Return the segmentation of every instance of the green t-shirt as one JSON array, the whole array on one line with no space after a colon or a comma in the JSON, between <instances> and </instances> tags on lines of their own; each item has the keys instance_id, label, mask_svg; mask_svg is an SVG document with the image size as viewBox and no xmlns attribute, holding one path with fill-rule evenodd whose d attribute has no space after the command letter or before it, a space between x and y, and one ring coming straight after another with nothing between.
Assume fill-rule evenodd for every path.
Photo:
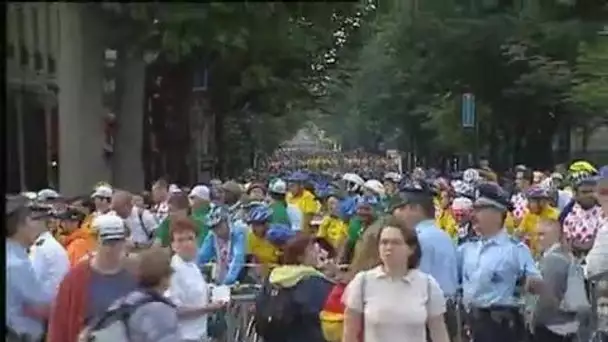
<instances>
[{"instance_id":1,"label":"green t-shirt","mask_svg":"<svg viewBox=\"0 0 608 342\"><path fill-rule=\"evenodd\" d=\"M348 236L347 241L349 248L354 248L355 245L361 236L363 232L363 225L361 220L357 217L353 217L349 222L348 231Z\"/></svg>"},{"instance_id":2,"label":"green t-shirt","mask_svg":"<svg viewBox=\"0 0 608 342\"><path fill-rule=\"evenodd\" d=\"M288 215L287 210L287 205L283 203L278 202L274 202L270 207L273 211L271 220L270 224L285 224L290 225L291 222Z\"/></svg>"},{"instance_id":3,"label":"green t-shirt","mask_svg":"<svg viewBox=\"0 0 608 342\"><path fill-rule=\"evenodd\" d=\"M204 220L205 215L209 210L208 206L207 208L201 208L192 212L191 217L199 229L199 235L198 233L197 243L198 247L200 247L209 231L209 228L205 225ZM162 247L167 247L171 245L170 226L170 218L166 217L160 224L156 231L156 237L161 240Z\"/></svg>"}]
</instances>

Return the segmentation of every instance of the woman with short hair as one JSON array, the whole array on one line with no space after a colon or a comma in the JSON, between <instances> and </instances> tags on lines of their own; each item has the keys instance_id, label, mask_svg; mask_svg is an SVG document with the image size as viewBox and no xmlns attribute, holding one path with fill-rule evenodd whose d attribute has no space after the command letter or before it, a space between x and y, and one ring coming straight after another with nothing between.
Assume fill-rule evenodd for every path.
<instances>
[{"instance_id":1,"label":"woman with short hair","mask_svg":"<svg viewBox=\"0 0 608 342\"><path fill-rule=\"evenodd\" d=\"M421 254L421 249L415 232L407 228L397 218L390 218L378 232L378 247L381 264L371 270L358 273L348 285L343 298L346 305L343 342L427 342L427 328L432 342L448 342L449 339L444 319L446 305L443 293L434 278L418 270ZM394 300L403 299L401 306Z\"/></svg>"}]
</instances>

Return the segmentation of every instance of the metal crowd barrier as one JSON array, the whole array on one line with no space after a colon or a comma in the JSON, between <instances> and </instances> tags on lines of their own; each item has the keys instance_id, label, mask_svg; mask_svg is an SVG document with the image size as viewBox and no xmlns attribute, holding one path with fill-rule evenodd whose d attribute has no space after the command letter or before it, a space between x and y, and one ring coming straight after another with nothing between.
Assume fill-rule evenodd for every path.
<instances>
[{"instance_id":1,"label":"metal crowd barrier","mask_svg":"<svg viewBox=\"0 0 608 342\"><path fill-rule=\"evenodd\" d=\"M589 288L589 293L591 305L591 312L590 327L592 332L601 331L608 332L608 271L592 276L588 278Z\"/></svg>"}]
</instances>

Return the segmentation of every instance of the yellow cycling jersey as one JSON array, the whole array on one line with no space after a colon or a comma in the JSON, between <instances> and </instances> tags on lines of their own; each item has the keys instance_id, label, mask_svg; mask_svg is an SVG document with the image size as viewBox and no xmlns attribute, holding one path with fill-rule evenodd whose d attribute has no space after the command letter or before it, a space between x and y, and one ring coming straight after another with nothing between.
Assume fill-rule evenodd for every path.
<instances>
[{"instance_id":1,"label":"yellow cycling jersey","mask_svg":"<svg viewBox=\"0 0 608 342\"><path fill-rule=\"evenodd\" d=\"M278 248L273 244L264 238L257 236L253 231L249 231L247 237L247 254L251 255L255 257L257 262L261 264L274 264L278 263L280 252Z\"/></svg>"},{"instance_id":2,"label":"yellow cycling jersey","mask_svg":"<svg viewBox=\"0 0 608 342\"><path fill-rule=\"evenodd\" d=\"M558 220L559 216L559 210L551 206L548 206L543 208L539 214L535 214L528 211L525 213L520 224L518 231L522 234L529 240L529 244L530 248L533 253L537 253L539 251L538 240L538 226L541 218L553 220Z\"/></svg>"},{"instance_id":3,"label":"yellow cycling jersey","mask_svg":"<svg viewBox=\"0 0 608 342\"><path fill-rule=\"evenodd\" d=\"M320 225L317 233L317 237L322 238L326 240L337 250L343 243L346 240L348 232L348 227L344 221L338 218L327 215L323 219Z\"/></svg>"}]
</instances>

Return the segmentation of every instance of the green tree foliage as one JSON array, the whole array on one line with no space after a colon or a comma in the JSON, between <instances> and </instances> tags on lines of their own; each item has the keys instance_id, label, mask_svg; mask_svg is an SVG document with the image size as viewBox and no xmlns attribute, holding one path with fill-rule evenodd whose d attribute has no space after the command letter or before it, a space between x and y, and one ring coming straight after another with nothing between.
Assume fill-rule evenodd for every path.
<instances>
[{"instance_id":1,"label":"green tree foliage","mask_svg":"<svg viewBox=\"0 0 608 342\"><path fill-rule=\"evenodd\" d=\"M399 3L379 14L356 62L348 66L351 76L333 81L331 97L325 104L324 126L329 132L340 136L345 146L374 146L380 140L394 144L401 149L429 156L447 155L471 152L475 146L474 132L464 131L460 126L461 95L466 92L474 93L476 98L480 149L494 158L494 162L505 166L517 161L545 167L552 163L552 145L556 135L567 135L571 126L590 120L590 116L606 115L605 61L606 49L595 36L598 28L596 19L607 13L599 4L568 2L449 1L441 0L418 1L412 0ZM349 130L341 130L340 122L348 122Z\"/></svg>"},{"instance_id":2,"label":"green tree foliage","mask_svg":"<svg viewBox=\"0 0 608 342\"><path fill-rule=\"evenodd\" d=\"M104 4L106 11L115 18L127 20L132 33L128 41L147 49L156 49L174 63L185 62L207 66L209 73L209 97L212 111L216 113L217 142L219 158L233 159L220 161L229 169L237 169L248 163L253 149L270 152L281 142L290 137L307 119L307 113L327 91L326 79L329 72L343 59L347 59L349 49L356 44L360 24L373 8L366 2L309 3L305 2L231 3L160 3Z\"/></svg>"}]
</instances>

